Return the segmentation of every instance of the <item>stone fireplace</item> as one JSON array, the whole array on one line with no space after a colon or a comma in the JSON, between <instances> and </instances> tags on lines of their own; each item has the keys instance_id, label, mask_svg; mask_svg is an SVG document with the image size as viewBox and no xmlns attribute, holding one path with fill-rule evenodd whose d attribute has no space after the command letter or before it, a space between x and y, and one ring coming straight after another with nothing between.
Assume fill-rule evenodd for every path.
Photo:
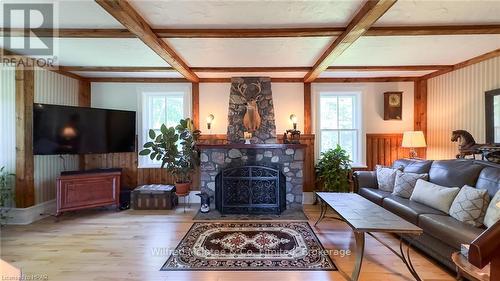
<instances>
[{"instance_id":1,"label":"stone fireplace","mask_svg":"<svg viewBox=\"0 0 500 281\"><path fill-rule=\"evenodd\" d=\"M274 110L271 88L271 79L267 77L236 77L231 82L229 105L227 138L228 144L198 144L201 154L200 176L201 191L210 195L212 204L211 208L215 207L223 214L279 214L286 209L297 208L302 208L304 151L305 145L297 144L277 144ZM243 136L248 137L251 132L251 144L243 144Z\"/></svg>"},{"instance_id":2,"label":"stone fireplace","mask_svg":"<svg viewBox=\"0 0 500 281\"><path fill-rule=\"evenodd\" d=\"M201 164L200 168L201 184L201 191L209 194L213 203L212 207L216 207L222 213L280 213L286 208L302 208L303 188L304 145L298 144L252 144L248 145L242 144L203 144L199 146L201 153ZM228 182L233 184L225 189L222 181L227 170ZM231 206L236 208L222 209L223 204L231 202L239 206ZM229 198L229 202L223 202L224 198ZM223 191L233 193L223 195ZM236 177L234 173L240 173ZM259 178L259 174L264 176Z\"/></svg>"}]
</instances>

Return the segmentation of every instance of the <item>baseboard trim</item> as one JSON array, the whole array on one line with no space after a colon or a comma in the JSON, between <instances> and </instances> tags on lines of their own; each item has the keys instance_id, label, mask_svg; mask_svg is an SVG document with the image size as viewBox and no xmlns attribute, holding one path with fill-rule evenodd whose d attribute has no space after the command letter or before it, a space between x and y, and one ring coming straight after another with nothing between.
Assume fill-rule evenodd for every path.
<instances>
[{"instance_id":1,"label":"baseboard trim","mask_svg":"<svg viewBox=\"0 0 500 281\"><path fill-rule=\"evenodd\" d=\"M48 201L26 208L13 208L9 210L8 214L9 218L5 224L12 225L25 225L30 224L36 221L55 213L56 207L56 203L55 199Z\"/></svg>"}]
</instances>

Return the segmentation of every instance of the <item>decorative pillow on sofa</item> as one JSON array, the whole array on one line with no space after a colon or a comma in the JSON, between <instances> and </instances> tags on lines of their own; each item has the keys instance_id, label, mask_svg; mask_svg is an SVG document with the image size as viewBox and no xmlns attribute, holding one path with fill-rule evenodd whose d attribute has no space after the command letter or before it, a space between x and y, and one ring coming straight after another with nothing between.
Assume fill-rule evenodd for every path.
<instances>
[{"instance_id":1,"label":"decorative pillow on sofa","mask_svg":"<svg viewBox=\"0 0 500 281\"><path fill-rule=\"evenodd\" d=\"M396 169L385 167L377 164L376 169L376 173L377 177L378 187L380 190L385 191L392 192L394 188L394 185L397 171L400 171L400 169Z\"/></svg>"},{"instance_id":2,"label":"decorative pillow on sofa","mask_svg":"<svg viewBox=\"0 0 500 281\"><path fill-rule=\"evenodd\" d=\"M496 192L496 193L492 199L487 209L484 220L484 224L486 227L490 227L500 220L500 207L496 205L500 203L500 190Z\"/></svg>"},{"instance_id":3,"label":"decorative pillow on sofa","mask_svg":"<svg viewBox=\"0 0 500 281\"><path fill-rule=\"evenodd\" d=\"M455 198L450 208L449 212L451 216L460 221L477 227L483 225L485 215L490 199L487 190L483 189L479 189L466 185L461 188L461 190Z\"/></svg>"},{"instance_id":4,"label":"decorative pillow on sofa","mask_svg":"<svg viewBox=\"0 0 500 281\"><path fill-rule=\"evenodd\" d=\"M410 200L420 203L441 211L448 214L452 203L455 198L461 189L457 187L446 187L438 185L425 181L421 179L418 179L415 186L414 190L410 198Z\"/></svg>"},{"instance_id":5,"label":"decorative pillow on sofa","mask_svg":"<svg viewBox=\"0 0 500 281\"><path fill-rule=\"evenodd\" d=\"M392 194L404 198L409 198L412 194L418 179L427 180L428 178L428 174L404 173L406 172L397 171L395 180L394 189Z\"/></svg>"}]
</instances>

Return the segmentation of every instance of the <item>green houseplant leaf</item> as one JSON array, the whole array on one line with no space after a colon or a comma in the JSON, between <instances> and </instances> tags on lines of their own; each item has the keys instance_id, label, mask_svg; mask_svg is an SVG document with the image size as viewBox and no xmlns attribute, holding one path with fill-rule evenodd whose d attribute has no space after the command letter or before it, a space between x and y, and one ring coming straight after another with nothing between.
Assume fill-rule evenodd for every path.
<instances>
[{"instance_id":1,"label":"green houseplant leaf","mask_svg":"<svg viewBox=\"0 0 500 281\"><path fill-rule=\"evenodd\" d=\"M199 163L199 153L195 145L200 135L200 130L195 130L192 120L188 118L186 119L181 119L176 127L168 127L164 124L160 127L161 134L157 135L154 130L149 130L149 136L150 140L143 145L144 149L139 152L139 156L148 156L152 160L161 161L161 167L166 169L174 175L178 183L183 183L190 182L194 169Z\"/></svg>"},{"instance_id":2,"label":"green houseplant leaf","mask_svg":"<svg viewBox=\"0 0 500 281\"><path fill-rule=\"evenodd\" d=\"M317 185L321 191L340 192L349 192L349 177L351 170L351 161L347 152L337 145L337 147L321 153L320 161L315 165L315 169L317 181Z\"/></svg>"}]
</instances>

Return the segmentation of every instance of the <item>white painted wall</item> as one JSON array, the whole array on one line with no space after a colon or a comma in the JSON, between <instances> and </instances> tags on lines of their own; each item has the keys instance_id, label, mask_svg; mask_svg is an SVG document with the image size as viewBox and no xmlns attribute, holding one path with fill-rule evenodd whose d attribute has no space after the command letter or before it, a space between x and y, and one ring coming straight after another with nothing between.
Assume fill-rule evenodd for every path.
<instances>
[{"instance_id":1,"label":"white painted wall","mask_svg":"<svg viewBox=\"0 0 500 281\"><path fill-rule=\"evenodd\" d=\"M348 91L359 90L362 94L362 117L363 121L362 148L362 159L365 159L364 143L366 133L401 133L408 130L413 130L413 105L414 87L413 82L389 82L385 83L348 83L342 84L334 83L330 84L318 83L312 85L314 95L315 86L322 87L327 87L333 91ZM222 134L227 134L227 119L230 87L230 83L200 83L200 126L203 133ZM92 107L132 110L137 110L139 93L143 87L150 87L160 90L170 84L124 83L92 83ZM293 127L288 117L293 113L299 117L298 129L303 131L304 114L303 109L303 83L272 83L272 87L277 133L281 134L287 129ZM399 121L383 121L383 93L389 91L403 91L403 119ZM209 114L213 114L215 118L210 133L206 128L206 118ZM315 107L313 103L313 115L315 115Z\"/></svg>"},{"instance_id":2,"label":"white painted wall","mask_svg":"<svg viewBox=\"0 0 500 281\"><path fill-rule=\"evenodd\" d=\"M313 132L316 132L317 122L317 96L320 91L328 90L334 92L361 92L361 117L363 121L361 125L361 145L360 149L361 163L354 163L364 165L366 161L366 134L379 133L377 134L392 133L400 133L413 130L414 121L413 117L414 107L413 109L414 100L414 82L385 82L383 83L330 83L332 84L316 83L312 83L312 122ZM383 120L383 111L384 93L391 91L403 91L403 115L402 120ZM317 139L316 147L320 147Z\"/></svg>"},{"instance_id":3,"label":"white painted wall","mask_svg":"<svg viewBox=\"0 0 500 281\"><path fill-rule=\"evenodd\" d=\"M469 131L474 137L477 143L485 143L485 104L484 97L486 91L500 88L500 57L496 57L428 80L428 104L427 108L428 124L428 140L427 157L430 159L445 159L454 158L458 151L457 143L451 143L451 131L461 129Z\"/></svg>"}]
</instances>

